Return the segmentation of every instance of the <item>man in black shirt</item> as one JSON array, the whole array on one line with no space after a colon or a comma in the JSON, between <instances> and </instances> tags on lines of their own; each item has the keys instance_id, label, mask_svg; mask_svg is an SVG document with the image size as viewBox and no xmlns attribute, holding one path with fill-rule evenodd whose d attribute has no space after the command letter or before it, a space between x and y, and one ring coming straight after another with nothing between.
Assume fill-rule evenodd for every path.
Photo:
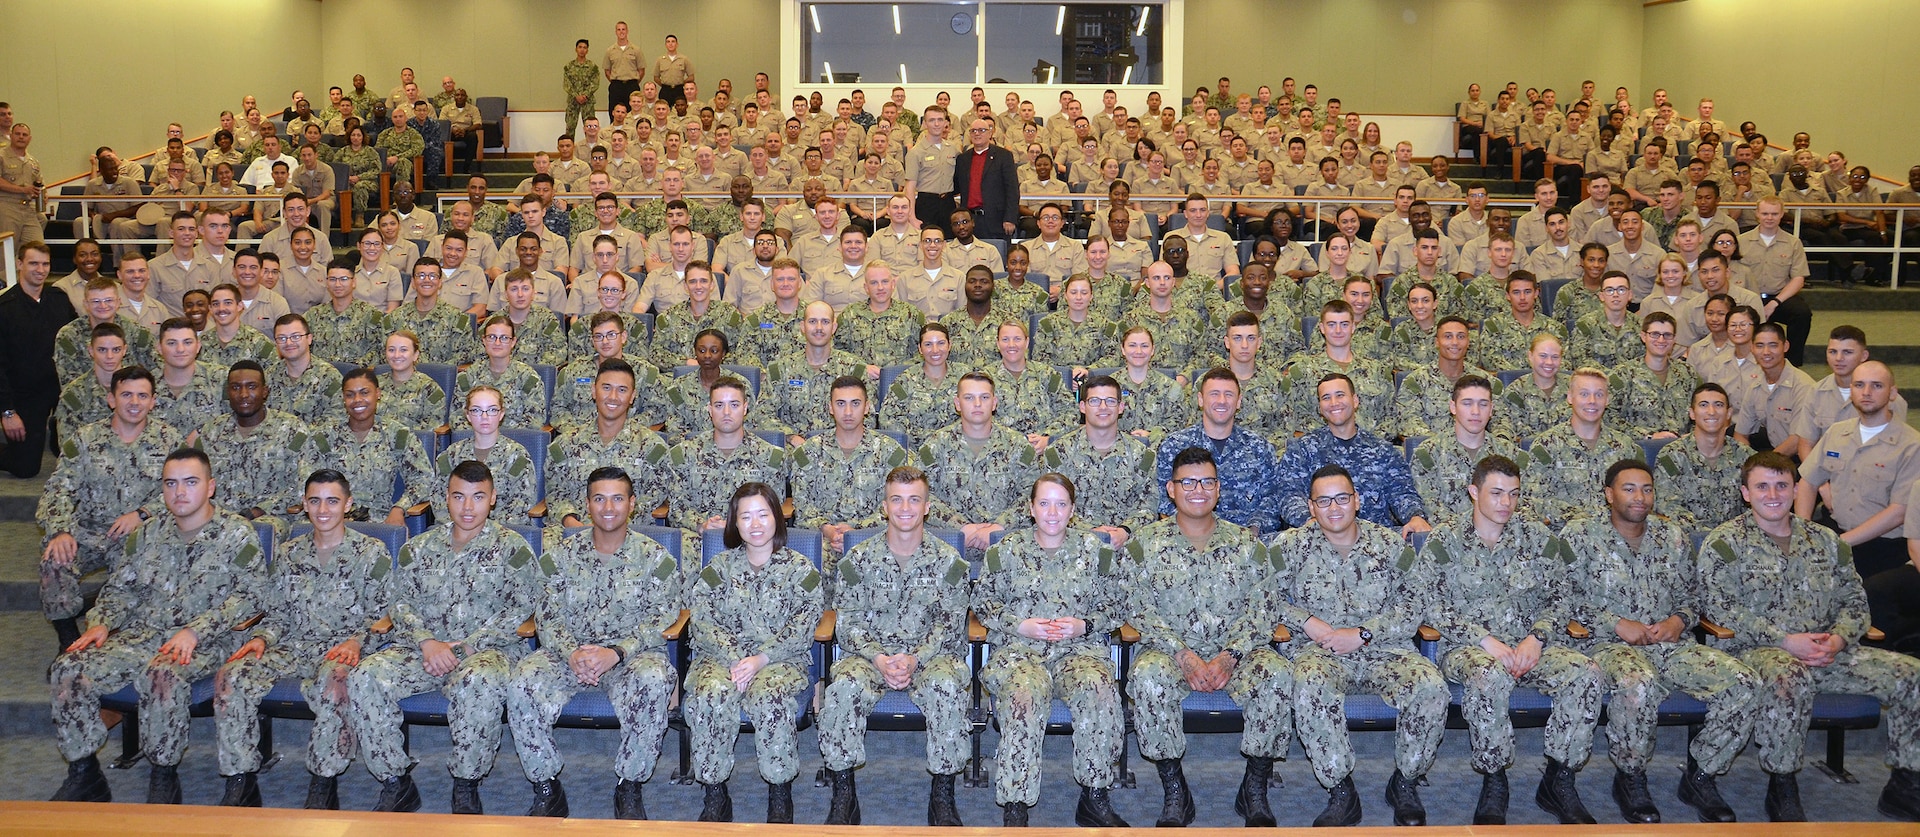
<instances>
[{"instance_id":1,"label":"man in black shirt","mask_svg":"<svg viewBox=\"0 0 1920 837\"><path fill-rule=\"evenodd\" d=\"M48 422L57 402L61 386L52 357L55 336L61 327L78 317L66 293L48 293L47 281L50 271L50 252L46 245L35 240L20 245L19 284L0 294L0 429L4 429L5 447L0 449L0 469L22 479L34 478L40 471L43 453L48 449Z\"/></svg>"}]
</instances>

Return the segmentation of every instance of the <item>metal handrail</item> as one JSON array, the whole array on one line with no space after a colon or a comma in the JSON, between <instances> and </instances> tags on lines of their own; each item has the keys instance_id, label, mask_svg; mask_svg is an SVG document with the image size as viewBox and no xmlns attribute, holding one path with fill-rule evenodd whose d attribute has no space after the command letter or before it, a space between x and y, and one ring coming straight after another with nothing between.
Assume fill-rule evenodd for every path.
<instances>
[{"instance_id":1,"label":"metal handrail","mask_svg":"<svg viewBox=\"0 0 1920 837\"><path fill-rule=\"evenodd\" d=\"M47 244L75 244L81 238L91 238L103 245L126 244L171 244L171 238L104 238L91 235L93 214L87 211L86 206L93 203L203 203L209 196L201 195L146 195L126 196L104 195L51 195L46 197L49 203L80 203L82 208L75 221L76 237L61 239L45 239ZM280 202L284 200L284 195L241 194L210 196L222 203L235 202L251 203ZM245 244L258 243L264 239L237 239L229 239L230 243Z\"/></svg>"}]
</instances>

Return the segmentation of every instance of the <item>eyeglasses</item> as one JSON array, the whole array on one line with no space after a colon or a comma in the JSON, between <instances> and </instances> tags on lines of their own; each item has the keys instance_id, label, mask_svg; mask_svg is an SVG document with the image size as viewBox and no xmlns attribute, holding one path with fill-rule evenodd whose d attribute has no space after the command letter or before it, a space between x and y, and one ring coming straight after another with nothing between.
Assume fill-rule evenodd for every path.
<instances>
[{"instance_id":1,"label":"eyeglasses","mask_svg":"<svg viewBox=\"0 0 1920 837\"><path fill-rule=\"evenodd\" d=\"M492 418L500 416L503 412L501 407L471 407L466 412L471 416L487 418Z\"/></svg>"},{"instance_id":2,"label":"eyeglasses","mask_svg":"<svg viewBox=\"0 0 1920 837\"><path fill-rule=\"evenodd\" d=\"M1088 406L1097 407L1112 407L1117 406L1121 403L1121 399L1117 397L1088 397L1085 402Z\"/></svg>"},{"instance_id":3,"label":"eyeglasses","mask_svg":"<svg viewBox=\"0 0 1920 837\"><path fill-rule=\"evenodd\" d=\"M273 339L275 343L282 345L292 344L309 336L308 334L303 333L299 334L275 335Z\"/></svg>"},{"instance_id":4,"label":"eyeglasses","mask_svg":"<svg viewBox=\"0 0 1920 837\"><path fill-rule=\"evenodd\" d=\"M1196 490L1207 491L1217 491L1221 485L1218 477L1212 478L1185 478L1174 481L1183 491L1192 491Z\"/></svg>"},{"instance_id":5,"label":"eyeglasses","mask_svg":"<svg viewBox=\"0 0 1920 837\"><path fill-rule=\"evenodd\" d=\"M1628 293L1630 289L1621 287L1606 287L1601 290L1601 293L1611 295L1619 295Z\"/></svg>"},{"instance_id":6,"label":"eyeglasses","mask_svg":"<svg viewBox=\"0 0 1920 837\"><path fill-rule=\"evenodd\" d=\"M513 335L507 334L486 334L483 339L487 342L498 344L508 343L514 339Z\"/></svg>"},{"instance_id":7,"label":"eyeglasses","mask_svg":"<svg viewBox=\"0 0 1920 837\"><path fill-rule=\"evenodd\" d=\"M1355 495L1349 492L1344 492L1336 495L1315 497L1310 500L1317 509L1326 509L1335 504L1345 507L1350 506L1353 502Z\"/></svg>"}]
</instances>

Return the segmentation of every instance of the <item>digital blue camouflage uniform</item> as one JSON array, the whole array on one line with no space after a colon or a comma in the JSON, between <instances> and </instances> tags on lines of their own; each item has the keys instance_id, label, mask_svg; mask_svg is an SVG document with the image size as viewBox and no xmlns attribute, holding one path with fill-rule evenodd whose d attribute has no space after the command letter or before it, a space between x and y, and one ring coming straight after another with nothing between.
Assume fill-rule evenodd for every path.
<instances>
[{"instance_id":1,"label":"digital blue camouflage uniform","mask_svg":"<svg viewBox=\"0 0 1920 837\"><path fill-rule=\"evenodd\" d=\"M468 394L475 388L484 385L500 390L503 402L502 428L536 429L546 423L547 408L545 387L538 374L530 365L514 359L508 365L504 373L496 374L487 362L476 363L460 369L455 381L455 404L463 404Z\"/></svg>"},{"instance_id":2,"label":"digital blue camouflage uniform","mask_svg":"<svg viewBox=\"0 0 1920 837\"><path fill-rule=\"evenodd\" d=\"M1493 455L1503 456L1526 468L1527 457L1513 438L1502 430L1490 427L1486 430L1480 449L1470 450L1460 443L1449 422L1443 429L1421 441L1409 459L1409 468L1415 485L1430 516L1428 521L1437 525L1442 520L1471 514L1472 501L1466 490L1474 468L1481 459Z\"/></svg>"},{"instance_id":3,"label":"digital blue camouflage uniform","mask_svg":"<svg viewBox=\"0 0 1920 837\"><path fill-rule=\"evenodd\" d=\"M667 656L663 632L677 620L685 601L681 570L673 556L651 537L629 532L618 554L602 554L594 547L591 532L548 530L542 555L536 559L535 617L540 647L518 662L506 692L508 718L525 775L532 782L553 780L565 764L553 740L552 728L571 696L585 689L602 688L620 722L621 740L612 765L618 780L644 782L651 777L666 729L676 671ZM585 644L618 651L621 660L600 676L597 687L582 684L569 665L573 655Z\"/></svg>"},{"instance_id":4,"label":"digital blue camouflage uniform","mask_svg":"<svg viewBox=\"0 0 1920 837\"><path fill-rule=\"evenodd\" d=\"M814 631L823 611L822 578L811 560L791 549L777 550L764 567L753 568L743 546L714 556L698 574L688 580L686 596L691 613L692 661L686 676L684 709L692 751L692 778L705 785L725 782L733 772L735 746L743 712L753 725L758 769L763 780L775 784L791 782L798 773L797 730L799 695L813 685L808 663ZM744 692L733 685L728 670L740 660L760 654L767 660Z\"/></svg>"},{"instance_id":5,"label":"digital blue camouflage uniform","mask_svg":"<svg viewBox=\"0 0 1920 837\"><path fill-rule=\"evenodd\" d=\"M1044 550L1036 543L1034 530L1016 531L988 550L972 597L974 612L985 627L992 652L979 676L994 700L994 710L1001 723L1001 738L996 754L995 803L1020 802L1030 806L1039 802L1042 742L1053 699L1063 700L1073 717L1073 778L1083 788L1108 788L1115 782L1125 729L1114 665L1109 656L1108 635L1126 621L1125 568L1118 563L1113 550L1091 532L1069 529L1060 550ZM1017 634L1018 626L1027 619L1050 619L1074 617L1086 622L1086 633L1071 639L1048 643Z\"/></svg>"},{"instance_id":6,"label":"digital blue camouflage uniform","mask_svg":"<svg viewBox=\"0 0 1920 837\"><path fill-rule=\"evenodd\" d=\"M1629 543L1613 526L1609 514L1575 517L1560 534L1572 552L1572 614L1593 635L1588 639L1573 638L1571 644L1599 664L1611 696L1608 708L1608 738L1610 759L1623 773L1645 772L1654 751L1658 706L1672 690L1680 690L1707 704L1706 723L1690 736L1689 753L1708 774L1724 774L1751 734L1758 681L1752 671L1727 654L1700 644L1685 632L1697 624L1701 591L1687 531L1660 517L1649 516L1638 546ZM1652 625L1673 616L1680 617L1682 633L1674 642L1639 645L1626 644L1614 630L1622 618Z\"/></svg>"},{"instance_id":7,"label":"digital blue camouflage uniform","mask_svg":"<svg viewBox=\"0 0 1920 837\"><path fill-rule=\"evenodd\" d=\"M424 445L414 431L382 415L364 437L360 439L342 418L313 429L308 462L302 465L302 471L309 474L321 468L338 469L355 489L355 512L363 512L374 522L384 522L389 511L396 507L406 510L428 501L439 492L440 486Z\"/></svg>"},{"instance_id":8,"label":"digital blue camouflage uniform","mask_svg":"<svg viewBox=\"0 0 1920 837\"><path fill-rule=\"evenodd\" d=\"M1430 769L1443 734L1450 695L1438 668L1415 650L1412 642L1426 604L1412 581L1413 549L1392 528L1357 520L1359 541L1341 555L1316 523L1281 534L1271 549L1278 571L1263 593L1272 600L1279 621L1291 631L1290 651L1294 670L1293 711L1303 745L1321 786L1332 789L1351 774L1355 761L1345 723L1344 700L1350 691L1374 692L1399 713L1395 726L1395 766L1404 777L1417 779ZM1373 640L1346 654L1337 654L1307 639L1306 622L1314 617L1336 628L1357 627L1373 632Z\"/></svg>"},{"instance_id":9,"label":"digital blue camouflage uniform","mask_svg":"<svg viewBox=\"0 0 1920 837\"><path fill-rule=\"evenodd\" d=\"M1701 616L1735 633L1715 646L1736 655L1757 674L1759 685L1754 728L1761 766L1769 773L1791 773L1800 769L1815 695L1822 692L1869 694L1879 699L1884 707L1888 744L1886 763L1895 769L1920 770L1920 659L1859 645L1870 625L1867 600L1849 548L1830 530L1793 517L1789 549L1782 550L1747 513L1722 523L1707 535L1696 561L1704 597ZM1830 633L1847 641L1830 666L1805 666L1777 644L1792 633Z\"/></svg>"},{"instance_id":10,"label":"digital blue camouflage uniform","mask_svg":"<svg viewBox=\"0 0 1920 837\"><path fill-rule=\"evenodd\" d=\"M1440 631L1440 666L1447 679L1465 687L1461 710L1470 731L1471 766L1480 774L1504 771L1513 761L1513 734L1508 702L1516 685L1536 689L1553 698L1554 709L1545 728L1545 756L1567 765L1582 765L1589 755L1604 691L1602 673L1593 661L1568 647L1565 627L1570 616L1569 548L1543 525L1516 513L1506 525L1497 543L1485 544L1470 524L1433 530L1414 562L1411 585L1428 605L1424 622ZM1488 636L1513 647L1530 633L1544 643L1537 666L1517 679L1478 644Z\"/></svg>"},{"instance_id":11,"label":"digital blue camouflage uniform","mask_svg":"<svg viewBox=\"0 0 1920 837\"><path fill-rule=\"evenodd\" d=\"M1324 351L1297 356L1287 372L1286 392L1288 409L1287 426L1298 430L1323 424L1318 411L1318 385L1323 376L1336 372L1347 375L1353 382L1356 400L1356 421L1361 428L1386 437L1396 436L1393 375L1391 369L1381 362L1361 356L1356 338L1354 361L1344 365L1332 360Z\"/></svg>"},{"instance_id":12,"label":"digital blue camouflage uniform","mask_svg":"<svg viewBox=\"0 0 1920 837\"><path fill-rule=\"evenodd\" d=\"M1536 433L1528 452L1528 461L1522 473L1524 503L1530 514L1551 526L1562 526L1574 516L1597 511L1603 505L1601 486L1605 472L1612 464L1623 459L1642 460L1645 452L1635 440L1603 423L1597 441L1590 446L1578 437L1569 422Z\"/></svg>"},{"instance_id":13,"label":"digital blue camouflage uniform","mask_svg":"<svg viewBox=\"0 0 1920 837\"><path fill-rule=\"evenodd\" d=\"M1270 647L1274 622L1256 592L1275 570L1267 549L1249 530L1226 521L1217 521L1204 549L1196 549L1171 517L1138 529L1123 549L1128 621L1140 634L1126 690L1134 706L1141 755L1152 761L1183 758L1187 752L1181 704L1192 692L1178 661L1180 651L1190 651L1204 662L1230 651L1241 654L1223 690L1245 714L1240 751L1255 758L1285 758L1291 723L1292 667Z\"/></svg>"},{"instance_id":14,"label":"digital blue camouflage uniform","mask_svg":"<svg viewBox=\"0 0 1920 837\"><path fill-rule=\"evenodd\" d=\"M828 770L847 770L866 762L867 719L886 690L885 680L873 660L881 655L912 654L919 665L906 692L927 720L927 770L936 776L958 773L967 765L971 722L967 715L971 677L967 662L966 632L971 570L955 548L930 534L924 534L919 549L909 556L893 556L884 534L875 534L848 550L836 563L834 603L837 613L836 640L843 655L833 664L818 719L820 749Z\"/></svg>"},{"instance_id":15,"label":"digital blue camouflage uniform","mask_svg":"<svg viewBox=\"0 0 1920 837\"><path fill-rule=\"evenodd\" d=\"M266 563L254 526L230 512L215 510L212 520L190 535L181 532L171 513L148 521L127 538L124 549L87 619L90 625L108 628L104 645L56 657L50 672L52 715L60 754L70 762L92 755L105 744L108 730L101 718L99 698L132 684L138 693L143 754L156 766L178 766L187 747L191 684L214 673L241 641L232 629L259 610ZM184 628L200 639L187 665L155 659L161 646Z\"/></svg>"},{"instance_id":16,"label":"digital blue camouflage uniform","mask_svg":"<svg viewBox=\"0 0 1920 837\"><path fill-rule=\"evenodd\" d=\"M442 523L409 540L399 554L391 584L392 645L364 659L348 677L349 718L372 776L382 781L410 772L414 762L405 749L402 712L397 701L415 694L439 690L449 701L447 718L453 743L448 768L454 779L482 779L490 771L500 742L509 676L525 647L516 630L532 613L541 588L532 549L523 537L490 519L464 547L453 546L453 523ZM429 639L452 644L460 664L442 677L427 674L421 647Z\"/></svg>"},{"instance_id":17,"label":"digital blue camouflage uniform","mask_svg":"<svg viewBox=\"0 0 1920 837\"><path fill-rule=\"evenodd\" d=\"M501 435L483 457L478 450L471 436L453 442L437 456L434 465L435 477L432 508L437 520L444 521L449 519L445 496L453 469L464 461L477 460L488 465L493 474L495 499L491 519L509 524L518 524L528 519L528 513L539 501L536 481L539 475L529 452L513 438Z\"/></svg>"},{"instance_id":18,"label":"digital blue camouflage uniform","mask_svg":"<svg viewBox=\"0 0 1920 837\"><path fill-rule=\"evenodd\" d=\"M347 771L357 750L355 735L347 726L346 678L352 669L324 658L328 650L348 640L358 641L364 654L372 651L374 636L368 627L388 612L388 583L393 557L380 539L348 529L341 544L321 556L310 533L276 546L263 591L264 618L245 636L265 642L264 654L223 664L214 700L220 774L229 776L260 771L263 762L259 747L259 704L280 678L298 678L302 696L315 715L307 749L306 768L315 776L336 777Z\"/></svg>"},{"instance_id":19,"label":"digital blue camouflage uniform","mask_svg":"<svg viewBox=\"0 0 1920 837\"><path fill-rule=\"evenodd\" d=\"M1254 530L1257 536L1268 536L1282 528L1277 508L1278 465L1273 446L1266 440L1236 424L1226 439L1217 441L1206 435L1200 424L1170 433L1159 445L1156 481L1162 486L1172 478L1172 461L1179 452L1191 446L1208 450L1214 460L1221 483L1216 513L1222 519ZM1161 492L1158 502L1159 515L1173 515L1173 502Z\"/></svg>"},{"instance_id":20,"label":"digital blue camouflage uniform","mask_svg":"<svg viewBox=\"0 0 1920 837\"><path fill-rule=\"evenodd\" d=\"M316 357L309 357L310 365L297 379L293 377L285 361L276 357L271 363L265 364L267 382L271 389L271 402L276 409L290 414L310 425L325 424L342 413L342 373L326 361Z\"/></svg>"},{"instance_id":21,"label":"digital blue camouflage uniform","mask_svg":"<svg viewBox=\"0 0 1920 837\"><path fill-rule=\"evenodd\" d=\"M1663 446L1658 455L1654 475L1656 487L1656 509L1687 531L1706 531L1746 512L1746 507L1739 490L1741 466L1755 451L1729 436L1718 456L1710 459L1703 455L1693 434L1689 433Z\"/></svg>"},{"instance_id":22,"label":"digital blue camouflage uniform","mask_svg":"<svg viewBox=\"0 0 1920 837\"><path fill-rule=\"evenodd\" d=\"M108 531L118 517L132 511L144 511L149 518L161 517L166 511L159 487L164 458L180 446L181 433L165 423L150 419L132 443L122 441L106 421L73 429L60 440L61 455L39 499L34 518L44 533L41 546L63 532L77 541L76 555L69 563L39 562L42 613L50 620L78 617L85 608L79 579L88 574L109 567L124 551L123 538L109 537Z\"/></svg>"},{"instance_id":23,"label":"digital blue camouflage uniform","mask_svg":"<svg viewBox=\"0 0 1920 837\"><path fill-rule=\"evenodd\" d=\"M1145 441L1125 433L1119 434L1113 446L1104 451L1096 450L1084 427L1079 427L1052 441L1042 456L1044 471L1062 473L1076 485L1074 525L1089 529L1101 526L1118 526L1130 531L1138 531L1157 519L1157 497L1162 494L1162 483L1157 482L1156 450ZM1021 528L1030 525L1030 521L1015 521Z\"/></svg>"},{"instance_id":24,"label":"digital blue camouflage uniform","mask_svg":"<svg viewBox=\"0 0 1920 837\"><path fill-rule=\"evenodd\" d=\"M1275 492L1280 517L1292 526L1304 526L1312 518L1308 498L1312 474L1326 464L1340 464L1350 472L1356 493L1363 500L1358 513L1362 520L1398 527L1417 517L1426 517L1426 510L1400 448L1361 428L1352 439L1341 440L1324 426L1290 442L1278 460Z\"/></svg>"}]
</instances>

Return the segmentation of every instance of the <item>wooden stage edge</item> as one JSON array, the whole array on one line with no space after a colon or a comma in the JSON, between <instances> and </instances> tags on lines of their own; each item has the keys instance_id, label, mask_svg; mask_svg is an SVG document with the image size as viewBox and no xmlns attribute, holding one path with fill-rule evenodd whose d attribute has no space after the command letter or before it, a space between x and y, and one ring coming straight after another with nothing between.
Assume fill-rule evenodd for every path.
<instances>
[{"instance_id":1,"label":"wooden stage edge","mask_svg":"<svg viewBox=\"0 0 1920 837\"><path fill-rule=\"evenodd\" d=\"M639 831L670 837L715 837L753 832L776 835L825 834L846 837L900 837L911 834L1000 833L1000 828L938 829L895 826L828 827L817 825L771 826L751 823L709 824L678 822L634 822L589 819L539 820L514 816L461 817L444 814L392 814L108 803L0 802L0 833L11 835L205 835L321 837L352 837L395 834L456 837L542 833L570 835L633 834ZM1414 833L1438 837L1587 837L1618 834L1733 835L1744 837L1824 837L1843 832L1849 837L1914 837L1916 826L1905 822L1698 825L1694 824L1561 826L1543 825L1494 827L1440 826L1421 829L1357 828L1342 832L1357 837L1384 837ZM1032 829L1037 837L1089 837L1107 829ZM1214 837L1247 834L1245 829L1187 829ZM1305 833L1309 829L1277 829Z\"/></svg>"}]
</instances>

